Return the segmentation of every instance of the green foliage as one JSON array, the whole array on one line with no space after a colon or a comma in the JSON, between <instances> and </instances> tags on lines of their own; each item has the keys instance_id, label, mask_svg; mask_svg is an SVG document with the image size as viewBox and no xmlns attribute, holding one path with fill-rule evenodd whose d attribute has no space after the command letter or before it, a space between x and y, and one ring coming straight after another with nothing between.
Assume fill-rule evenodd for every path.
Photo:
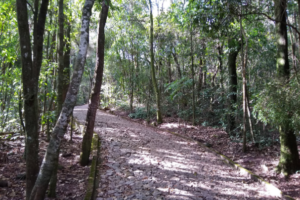
<instances>
[{"instance_id":1,"label":"green foliage","mask_svg":"<svg viewBox=\"0 0 300 200\"><path fill-rule=\"evenodd\" d=\"M130 108L128 102L120 101L122 100L117 100L116 103L116 107L119 109L126 111L130 111Z\"/></svg>"},{"instance_id":2,"label":"green foliage","mask_svg":"<svg viewBox=\"0 0 300 200\"><path fill-rule=\"evenodd\" d=\"M139 107L135 109L134 113L130 113L128 116L131 118L136 119L147 119L148 117L147 109L143 107ZM152 108L149 111L149 117L151 118L155 116L156 110Z\"/></svg>"},{"instance_id":3,"label":"green foliage","mask_svg":"<svg viewBox=\"0 0 300 200\"><path fill-rule=\"evenodd\" d=\"M17 59L18 53L17 53L19 48L17 48L19 44L18 43L18 38L16 14L14 6L14 3L10 1L0 1L0 31L0 62L4 57L5 61L5 62L12 63Z\"/></svg>"},{"instance_id":4,"label":"green foliage","mask_svg":"<svg viewBox=\"0 0 300 200\"><path fill-rule=\"evenodd\" d=\"M281 127L292 126L296 130L300 130L300 101L299 84L295 78L293 78L288 85L282 80L277 79L266 84L264 88L256 97L257 98L256 103L254 107L254 112L257 114L257 118L262 121L266 124L268 123L276 127L281 126Z\"/></svg>"},{"instance_id":5,"label":"green foliage","mask_svg":"<svg viewBox=\"0 0 300 200\"><path fill-rule=\"evenodd\" d=\"M180 91L184 89L189 89L192 85L193 80L187 77L182 77L184 78L178 79L170 83L165 85L166 89L165 88L165 92L169 92L172 100L176 99L177 97L182 95L182 93Z\"/></svg>"},{"instance_id":6,"label":"green foliage","mask_svg":"<svg viewBox=\"0 0 300 200\"><path fill-rule=\"evenodd\" d=\"M56 119L56 115L55 111L50 111L46 112L43 116L42 114L41 123L43 125L45 125L47 122L48 121L52 124L54 123Z\"/></svg>"}]
</instances>

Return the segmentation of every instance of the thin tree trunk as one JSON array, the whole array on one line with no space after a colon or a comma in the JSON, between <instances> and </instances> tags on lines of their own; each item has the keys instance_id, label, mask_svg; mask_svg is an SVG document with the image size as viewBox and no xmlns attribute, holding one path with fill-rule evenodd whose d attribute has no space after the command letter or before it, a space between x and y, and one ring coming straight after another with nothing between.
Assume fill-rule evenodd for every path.
<instances>
[{"instance_id":1,"label":"thin tree trunk","mask_svg":"<svg viewBox=\"0 0 300 200\"><path fill-rule=\"evenodd\" d=\"M41 65L42 63L43 50L44 32L49 0L43 0L40 7L39 17L37 7L34 16L34 45L32 49L31 44L29 27L28 23L27 2L22 0L17 0L16 2L18 26L20 41L22 68L23 90L23 95L25 100L24 107L25 112L26 136L27 134L26 141L26 199L29 199L31 192L36 180L39 169L38 152L39 147L38 138L38 133L39 127L38 123L39 119L38 106L38 83ZM33 49L33 61L32 58L32 51ZM36 7L39 4L35 4Z\"/></svg>"},{"instance_id":2,"label":"thin tree trunk","mask_svg":"<svg viewBox=\"0 0 300 200\"><path fill-rule=\"evenodd\" d=\"M156 98L157 110L157 121L159 124L163 122L162 118L160 102L160 93L158 89L157 81L155 75L154 58L153 40L153 22L152 5L151 0L149 0L150 8L150 24L151 22L150 31L150 46L151 64L151 74L152 82Z\"/></svg>"},{"instance_id":3,"label":"thin tree trunk","mask_svg":"<svg viewBox=\"0 0 300 200\"><path fill-rule=\"evenodd\" d=\"M48 53L49 57L48 58L49 62L54 62L54 51L56 44L56 24L51 38L51 40L49 54ZM49 117L48 115L47 122L47 128L46 132L47 136L47 141L50 141L50 127L52 124L50 122ZM52 105L54 101L54 94L52 94L51 97L48 102L48 112L52 111ZM56 78L53 78L53 82L50 84L53 86L53 90L51 87L50 90L55 91L56 89ZM53 20L52 18L53 14L51 13L54 11L51 11L50 14L50 23L51 25ZM53 67L52 77L55 77L55 70ZM50 35L50 32L49 33Z\"/></svg>"},{"instance_id":4,"label":"thin tree trunk","mask_svg":"<svg viewBox=\"0 0 300 200\"><path fill-rule=\"evenodd\" d=\"M246 151L246 116L247 111L246 102L246 72L244 58L244 53L243 36L243 30L242 21L242 17L240 17L240 28L241 46L241 50L242 68L242 76L243 82L242 86L243 90L243 132L243 149L242 147L244 154ZM241 14L242 12L242 5L241 7Z\"/></svg>"},{"instance_id":5,"label":"thin tree trunk","mask_svg":"<svg viewBox=\"0 0 300 200\"><path fill-rule=\"evenodd\" d=\"M98 37L98 45L96 59L95 73L94 74L95 78L95 82L92 93L90 103L88 109L86 120L87 125L86 126L86 130L82 143L82 150L80 164L83 166L88 165L91 148L91 144L94 131L94 125L97 111L100 101L100 94L103 76L104 62L104 57L105 35L105 26L107 18L109 7L109 3L104 0L103 0L102 5L101 13L100 13Z\"/></svg>"},{"instance_id":6,"label":"thin tree trunk","mask_svg":"<svg viewBox=\"0 0 300 200\"><path fill-rule=\"evenodd\" d=\"M94 4L94 0L86 0L82 12L82 21L80 43L79 50L75 61L73 74L69 89L60 115L55 126L45 155L35 184L30 197L31 200L37 200L44 199L47 188L54 168L55 162L57 158L57 153L59 149L60 143L65 134L68 123L68 119L71 115L76 102L76 100L81 80L84 71L84 67L86 59L87 50L89 42L89 27L91 12L91 10Z\"/></svg>"},{"instance_id":7,"label":"thin tree trunk","mask_svg":"<svg viewBox=\"0 0 300 200\"><path fill-rule=\"evenodd\" d=\"M276 23L277 41L277 48L278 46L277 55L277 76L285 82L289 79L290 74L290 70L288 56L288 48L287 31L286 22L287 14L286 10L287 4L287 0L274 0ZM294 133L294 130L291 124L291 119L288 119L286 123L279 126L280 138L280 158L279 163L277 167L277 172L282 172L285 176L296 172L300 167L299 153L298 151L296 137Z\"/></svg>"},{"instance_id":8,"label":"thin tree trunk","mask_svg":"<svg viewBox=\"0 0 300 200\"><path fill-rule=\"evenodd\" d=\"M194 77L195 79L194 64L193 47L193 29L192 24L191 22L190 27L191 25L190 30L191 28L190 33L190 42L191 48L190 46L191 50L191 63L192 79L192 105L193 111L192 122L194 126L195 124L195 82Z\"/></svg>"},{"instance_id":9,"label":"thin tree trunk","mask_svg":"<svg viewBox=\"0 0 300 200\"><path fill-rule=\"evenodd\" d=\"M245 90L246 100L246 104L248 117L249 127L252 138L253 145L254 144L256 143L255 140L253 129L252 120L251 111L250 109L249 94L247 86L247 78L246 81ZM243 32L242 32L244 36L246 44L245 57L244 62L245 74L247 70L248 56L248 39L247 39L245 31L243 29Z\"/></svg>"},{"instance_id":10,"label":"thin tree trunk","mask_svg":"<svg viewBox=\"0 0 300 200\"><path fill-rule=\"evenodd\" d=\"M228 130L230 133L231 134L236 127L235 118L235 105L237 102L237 80L236 63L236 59L238 55L239 49L240 51L241 45L234 39L229 39L228 41L229 53L228 60L229 80L229 93L230 109L229 122L228 126L229 126Z\"/></svg>"},{"instance_id":11,"label":"thin tree trunk","mask_svg":"<svg viewBox=\"0 0 300 200\"><path fill-rule=\"evenodd\" d=\"M252 117L250 107L248 92L247 88L246 91L246 102L248 118L249 125L250 131L252 137L252 141L254 145L256 143L255 140L253 129L252 121Z\"/></svg>"},{"instance_id":12,"label":"thin tree trunk","mask_svg":"<svg viewBox=\"0 0 300 200\"><path fill-rule=\"evenodd\" d=\"M172 74L171 63L171 59L169 55L167 59L168 73L168 83L171 83L172 81Z\"/></svg>"},{"instance_id":13,"label":"thin tree trunk","mask_svg":"<svg viewBox=\"0 0 300 200\"><path fill-rule=\"evenodd\" d=\"M177 56L176 52L173 53L172 51L172 55L176 64L176 66L178 74L179 79L183 78L182 77L182 75L179 62ZM175 47L174 50L175 52Z\"/></svg>"},{"instance_id":14,"label":"thin tree trunk","mask_svg":"<svg viewBox=\"0 0 300 200\"><path fill-rule=\"evenodd\" d=\"M20 123L22 127L22 131L24 134L25 135L26 130L23 119L23 112L22 114L23 105L22 92L20 88L19 93L19 101L18 105L19 113Z\"/></svg>"},{"instance_id":15,"label":"thin tree trunk","mask_svg":"<svg viewBox=\"0 0 300 200\"><path fill-rule=\"evenodd\" d=\"M207 74L207 71L206 70L202 70L202 88L206 88L207 83L206 85Z\"/></svg>"},{"instance_id":16,"label":"thin tree trunk","mask_svg":"<svg viewBox=\"0 0 300 200\"><path fill-rule=\"evenodd\" d=\"M217 46L218 52L219 67L220 73L220 82L222 90L225 90L224 89L224 77L223 66L223 62L222 58L223 54L223 42L222 44L218 44L218 48ZM222 92L223 95L223 91Z\"/></svg>"},{"instance_id":17,"label":"thin tree trunk","mask_svg":"<svg viewBox=\"0 0 300 200\"><path fill-rule=\"evenodd\" d=\"M59 46L58 47L58 77L57 96L56 119L57 119L62 107L64 100L64 96L63 92L65 85L65 81L64 72L65 68L64 63L64 0L59 0L58 5L58 20L59 24L58 37L58 42ZM57 158L55 161L55 165L49 186L49 191L48 196L52 198L56 197L57 172L59 159L59 149L57 153L58 153Z\"/></svg>"},{"instance_id":18,"label":"thin tree trunk","mask_svg":"<svg viewBox=\"0 0 300 200\"><path fill-rule=\"evenodd\" d=\"M300 0L298 0L298 27L300 27ZM299 49L299 56L300 54L300 35L298 35Z\"/></svg>"},{"instance_id":19,"label":"thin tree trunk","mask_svg":"<svg viewBox=\"0 0 300 200\"><path fill-rule=\"evenodd\" d=\"M72 111L71 118L71 125L70 136L70 140L72 143L73 133L74 128L73 130L74 122L74 118L73 113Z\"/></svg>"},{"instance_id":20,"label":"thin tree trunk","mask_svg":"<svg viewBox=\"0 0 300 200\"><path fill-rule=\"evenodd\" d=\"M59 114L61 110L63 102L64 102L63 96L64 80L64 67L65 69L64 62L64 12L64 0L59 0L58 18L59 25L58 34L58 77L57 96L57 101L56 116L58 117Z\"/></svg>"},{"instance_id":21,"label":"thin tree trunk","mask_svg":"<svg viewBox=\"0 0 300 200\"><path fill-rule=\"evenodd\" d=\"M130 69L131 67L131 72L129 73L130 81L130 95L129 93L130 99L130 110L131 114L133 111L133 107L134 91L134 58L133 45L131 40L131 56L132 64L129 64Z\"/></svg>"},{"instance_id":22,"label":"thin tree trunk","mask_svg":"<svg viewBox=\"0 0 300 200\"><path fill-rule=\"evenodd\" d=\"M65 45L64 62L64 87L62 93L64 101L65 100L70 83L70 71L71 51L71 26L70 22L67 22L66 39L64 43Z\"/></svg>"},{"instance_id":23,"label":"thin tree trunk","mask_svg":"<svg viewBox=\"0 0 300 200\"><path fill-rule=\"evenodd\" d=\"M198 79L198 83L197 90L199 100L200 98L200 93L202 89L202 87L203 79L202 81L203 76L201 62L201 57L200 60L199 72Z\"/></svg>"}]
</instances>

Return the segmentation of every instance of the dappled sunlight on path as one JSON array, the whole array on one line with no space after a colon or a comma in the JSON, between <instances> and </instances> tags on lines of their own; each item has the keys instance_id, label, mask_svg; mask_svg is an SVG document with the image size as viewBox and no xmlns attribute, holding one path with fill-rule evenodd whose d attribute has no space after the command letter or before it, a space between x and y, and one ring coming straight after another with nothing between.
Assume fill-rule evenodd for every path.
<instances>
[{"instance_id":1,"label":"dappled sunlight on path","mask_svg":"<svg viewBox=\"0 0 300 200\"><path fill-rule=\"evenodd\" d=\"M95 130L101 137L101 149L102 165L100 171L100 182L98 188L98 200L105 199L140 199L144 200L151 199L203 199L207 200L212 199L275 199L261 184L239 174L240 173L226 164L218 157L212 153L208 152L204 148L197 145L197 143L188 141L165 132L158 132L151 128L99 111L97 114L97 120ZM74 110L74 115L81 120L82 116L85 116L81 107L78 111Z\"/></svg>"}]
</instances>

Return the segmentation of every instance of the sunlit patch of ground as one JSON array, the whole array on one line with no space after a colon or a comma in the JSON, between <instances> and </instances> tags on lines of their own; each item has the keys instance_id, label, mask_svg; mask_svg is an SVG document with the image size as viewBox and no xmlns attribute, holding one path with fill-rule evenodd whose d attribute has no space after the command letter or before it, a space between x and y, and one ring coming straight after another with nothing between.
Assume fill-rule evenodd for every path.
<instances>
[{"instance_id":1,"label":"sunlit patch of ground","mask_svg":"<svg viewBox=\"0 0 300 200\"><path fill-rule=\"evenodd\" d=\"M130 122L103 112L98 113L98 123L105 124L110 128L103 127L100 135L102 138L103 151L106 152L103 167L109 171L103 170L103 183L98 187L103 190L102 197L107 199L116 195L113 191L124 190L121 188L127 188L126 192L118 194L124 197L137 193L140 184L141 186L140 191L151 195L157 193L161 194L165 199L268 199L277 199L270 196L269 192L262 188L260 184L247 177L241 175L213 154L206 151L194 142L187 141L163 131L156 132L154 128L148 128L140 124ZM147 185L147 191L142 185ZM126 183L130 183L128 189ZM123 185L118 183L124 183Z\"/></svg>"}]
</instances>

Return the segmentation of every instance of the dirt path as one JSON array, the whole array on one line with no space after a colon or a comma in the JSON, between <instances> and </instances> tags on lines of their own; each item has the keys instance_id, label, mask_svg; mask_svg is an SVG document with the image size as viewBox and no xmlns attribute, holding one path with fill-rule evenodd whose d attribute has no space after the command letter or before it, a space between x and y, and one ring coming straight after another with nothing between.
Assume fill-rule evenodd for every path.
<instances>
[{"instance_id":1,"label":"dirt path","mask_svg":"<svg viewBox=\"0 0 300 200\"><path fill-rule=\"evenodd\" d=\"M100 171L100 182L97 191L98 191L97 200L110 199L139 199L143 200L158 199L172 199L176 200L187 199L204 200L223 199L279 199L271 196L271 192L266 191L264 186L259 183L241 175L231 167L226 164L217 156L194 143L167 133L158 132L153 129L137 123L131 122L110 114L98 110L95 131L101 136L101 149L102 165ZM74 114L78 120L83 122L85 118L87 106L81 106L75 107Z\"/></svg>"}]
</instances>

